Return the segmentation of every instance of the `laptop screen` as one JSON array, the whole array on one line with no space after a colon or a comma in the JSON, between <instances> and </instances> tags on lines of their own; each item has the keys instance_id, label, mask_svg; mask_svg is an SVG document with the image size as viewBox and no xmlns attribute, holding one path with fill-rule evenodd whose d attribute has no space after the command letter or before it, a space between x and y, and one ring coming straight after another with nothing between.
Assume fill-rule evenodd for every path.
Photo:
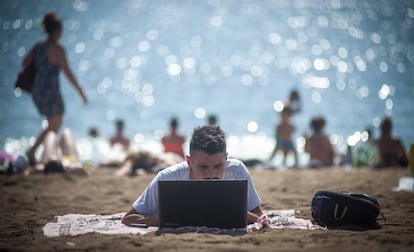
<instances>
[{"instance_id":1,"label":"laptop screen","mask_svg":"<svg viewBox=\"0 0 414 252\"><path fill-rule=\"evenodd\" d=\"M181 180L177 181L159 181L158 186L159 214L160 228L174 228L182 226L201 226L221 228L245 228L247 215L247 180Z\"/></svg>"}]
</instances>

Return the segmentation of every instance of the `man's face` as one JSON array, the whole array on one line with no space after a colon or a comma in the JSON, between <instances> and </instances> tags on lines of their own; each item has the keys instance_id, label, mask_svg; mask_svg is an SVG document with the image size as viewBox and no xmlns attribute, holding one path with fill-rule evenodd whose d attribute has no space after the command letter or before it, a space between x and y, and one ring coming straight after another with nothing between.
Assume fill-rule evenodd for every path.
<instances>
[{"instance_id":1,"label":"man's face","mask_svg":"<svg viewBox=\"0 0 414 252\"><path fill-rule=\"evenodd\" d=\"M227 158L227 153L222 152L220 153L210 155L210 154L200 151L196 151L190 156L192 157L187 156L187 161L190 168L190 179L220 179L223 177L225 165Z\"/></svg>"}]
</instances>

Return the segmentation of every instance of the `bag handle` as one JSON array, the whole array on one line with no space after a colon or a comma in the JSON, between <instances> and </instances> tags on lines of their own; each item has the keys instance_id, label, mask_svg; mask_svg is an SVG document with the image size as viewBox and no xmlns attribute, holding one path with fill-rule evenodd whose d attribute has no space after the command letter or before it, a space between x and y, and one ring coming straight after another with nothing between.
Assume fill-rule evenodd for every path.
<instances>
[{"instance_id":1,"label":"bag handle","mask_svg":"<svg viewBox=\"0 0 414 252\"><path fill-rule=\"evenodd\" d=\"M345 206L345 207L340 215L340 217L338 217L338 208L339 208L338 204L335 204L334 215L334 217L337 221L338 219L338 221L343 219L348 209L348 206Z\"/></svg>"}]
</instances>

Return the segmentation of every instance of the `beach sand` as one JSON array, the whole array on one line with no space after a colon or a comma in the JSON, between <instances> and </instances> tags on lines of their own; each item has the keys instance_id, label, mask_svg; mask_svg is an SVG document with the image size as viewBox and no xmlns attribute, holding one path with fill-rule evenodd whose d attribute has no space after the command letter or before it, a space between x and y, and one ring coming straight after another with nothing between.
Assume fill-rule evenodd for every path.
<instances>
[{"instance_id":1,"label":"beach sand","mask_svg":"<svg viewBox=\"0 0 414 252\"><path fill-rule=\"evenodd\" d=\"M149 174L133 177L115 177L112 170L101 168L93 171L88 178L75 175L64 175L0 176L1 192L0 251L61 251L65 250L80 251L295 251L412 251L414 244L414 192L393 192L392 188L397 186L400 177L410 175L406 169L391 169L376 171L367 169L346 171L340 168L318 170L306 169L281 171L272 169L250 170L257 189L262 199L264 210L283 209L294 209L300 212L296 216L311 220L310 202L316 191L328 188L368 194L378 199L387 220L378 220L382 228L369 230L340 228L327 230L267 230L241 235L224 235L188 233L176 234L120 235L91 234L53 238L43 237L42 228L46 223L56 221L55 216L72 213L85 214L111 214L127 211L132 203L151 180L155 174Z\"/></svg>"}]
</instances>

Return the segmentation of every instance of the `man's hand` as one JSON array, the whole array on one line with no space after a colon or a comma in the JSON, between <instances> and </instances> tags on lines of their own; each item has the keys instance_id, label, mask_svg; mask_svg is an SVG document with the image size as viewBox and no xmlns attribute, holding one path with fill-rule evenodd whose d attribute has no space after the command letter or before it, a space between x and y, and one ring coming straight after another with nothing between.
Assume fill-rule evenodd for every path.
<instances>
[{"instance_id":1,"label":"man's hand","mask_svg":"<svg viewBox=\"0 0 414 252\"><path fill-rule=\"evenodd\" d=\"M135 209L131 208L131 210L126 213L122 219L122 223L128 226L129 226L132 224L144 224L148 226L158 226L159 224L159 220L158 215L146 216L140 214L135 211Z\"/></svg>"},{"instance_id":2,"label":"man's hand","mask_svg":"<svg viewBox=\"0 0 414 252\"><path fill-rule=\"evenodd\" d=\"M247 212L247 224L251 224L252 223L257 222L258 219L263 213L260 207L261 206L258 206L252 210Z\"/></svg>"}]
</instances>

